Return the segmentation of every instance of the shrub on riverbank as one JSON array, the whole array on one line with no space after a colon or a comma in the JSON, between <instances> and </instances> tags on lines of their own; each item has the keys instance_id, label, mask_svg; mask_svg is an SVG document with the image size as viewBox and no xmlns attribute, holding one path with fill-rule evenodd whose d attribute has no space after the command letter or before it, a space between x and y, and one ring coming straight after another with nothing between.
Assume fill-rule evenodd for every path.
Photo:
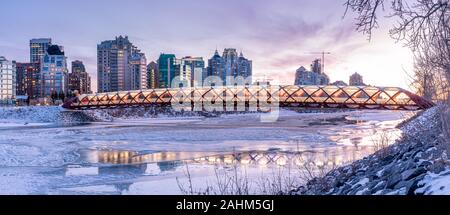
<instances>
[{"instance_id":1,"label":"shrub on riverbank","mask_svg":"<svg viewBox=\"0 0 450 215\"><path fill-rule=\"evenodd\" d=\"M450 156L450 100L446 105L442 105L440 109L440 113L442 125L442 132L443 130L442 139L442 145L447 154L447 156Z\"/></svg>"}]
</instances>

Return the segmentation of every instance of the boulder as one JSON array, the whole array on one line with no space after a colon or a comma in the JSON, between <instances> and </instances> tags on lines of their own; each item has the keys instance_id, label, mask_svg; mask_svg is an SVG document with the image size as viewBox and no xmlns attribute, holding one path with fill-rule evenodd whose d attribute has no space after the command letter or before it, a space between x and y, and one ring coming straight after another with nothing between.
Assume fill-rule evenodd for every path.
<instances>
[{"instance_id":1,"label":"boulder","mask_svg":"<svg viewBox=\"0 0 450 215\"><path fill-rule=\"evenodd\" d=\"M402 176L399 174L394 174L392 175L388 178L388 179L386 183L386 188L390 189L394 188L394 186L402 180Z\"/></svg>"},{"instance_id":2,"label":"boulder","mask_svg":"<svg viewBox=\"0 0 450 215\"><path fill-rule=\"evenodd\" d=\"M407 170L402 173L402 180L407 181L405 180L409 180L415 177L427 172L425 168L421 167L416 168Z\"/></svg>"},{"instance_id":3,"label":"boulder","mask_svg":"<svg viewBox=\"0 0 450 215\"><path fill-rule=\"evenodd\" d=\"M410 193L415 182L416 181L401 181L396 185L394 187L395 190L400 190L401 188L405 188L405 194L406 194Z\"/></svg>"},{"instance_id":4,"label":"boulder","mask_svg":"<svg viewBox=\"0 0 450 215\"><path fill-rule=\"evenodd\" d=\"M420 160L418 163L418 167L422 167L426 168L431 165L432 165L432 162L425 160Z\"/></svg>"}]
</instances>

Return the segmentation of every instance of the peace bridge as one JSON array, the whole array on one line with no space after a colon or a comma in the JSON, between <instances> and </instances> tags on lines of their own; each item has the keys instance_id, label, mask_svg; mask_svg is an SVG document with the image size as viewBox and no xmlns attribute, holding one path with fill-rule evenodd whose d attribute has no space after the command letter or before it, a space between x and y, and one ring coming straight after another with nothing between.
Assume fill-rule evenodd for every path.
<instances>
[{"instance_id":1,"label":"peace bridge","mask_svg":"<svg viewBox=\"0 0 450 215\"><path fill-rule=\"evenodd\" d=\"M80 95L70 99L62 105L64 108L76 110L97 109L105 109L123 107L164 106L178 106L189 111L208 111L210 106L214 106L216 111L223 106L223 110L230 111L238 110L241 107L253 107L259 110L267 111L275 105L279 107L327 108L381 109L398 110L413 110L426 109L432 107L433 103L415 94L401 88L393 87L351 86L301 86L295 85L273 86L265 86L254 85L250 86L231 86L219 87L185 88L154 89L135 91L127 91L90 94Z\"/></svg>"}]
</instances>

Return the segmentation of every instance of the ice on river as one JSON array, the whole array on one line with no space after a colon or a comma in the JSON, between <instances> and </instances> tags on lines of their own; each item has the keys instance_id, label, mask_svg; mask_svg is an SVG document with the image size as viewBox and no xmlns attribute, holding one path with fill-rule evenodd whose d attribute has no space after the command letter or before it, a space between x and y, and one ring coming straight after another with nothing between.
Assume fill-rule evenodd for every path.
<instances>
[{"instance_id":1,"label":"ice on river","mask_svg":"<svg viewBox=\"0 0 450 215\"><path fill-rule=\"evenodd\" d=\"M250 177L255 178L260 174L290 163L309 162L319 165L341 165L363 157L373 152L373 141L380 131L390 131L397 137L402 134L394 127L411 112L370 110L329 113L300 113L283 109L277 122L261 123L259 113L221 115L217 117L192 116L188 117L172 117L163 115L148 117L112 117L99 112L86 116L76 112L64 112L58 107L27 107L25 108L0 108L0 194L175 194L180 192L176 178L182 179L185 174L185 165L189 164L196 184L204 184L205 180L214 181L214 170L219 165L237 164L241 167L245 167Z\"/></svg>"}]
</instances>

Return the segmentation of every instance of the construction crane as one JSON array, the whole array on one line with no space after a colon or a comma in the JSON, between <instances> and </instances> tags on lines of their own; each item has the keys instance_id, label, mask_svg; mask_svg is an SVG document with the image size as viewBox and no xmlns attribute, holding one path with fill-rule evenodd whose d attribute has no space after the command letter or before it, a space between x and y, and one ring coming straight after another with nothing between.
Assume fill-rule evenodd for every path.
<instances>
[{"instance_id":1,"label":"construction crane","mask_svg":"<svg viewBox=\"0 0 450 215\"><path fill-rule=\"evenodd\" d=\"M327 52L324 51L320 52L309 52L305 54L313 54L315 55L320 54L321 56L321 72L324 73L325 71L325 55L327 55L331 54L331 52Z\"/></svg>"}]
</instances>

